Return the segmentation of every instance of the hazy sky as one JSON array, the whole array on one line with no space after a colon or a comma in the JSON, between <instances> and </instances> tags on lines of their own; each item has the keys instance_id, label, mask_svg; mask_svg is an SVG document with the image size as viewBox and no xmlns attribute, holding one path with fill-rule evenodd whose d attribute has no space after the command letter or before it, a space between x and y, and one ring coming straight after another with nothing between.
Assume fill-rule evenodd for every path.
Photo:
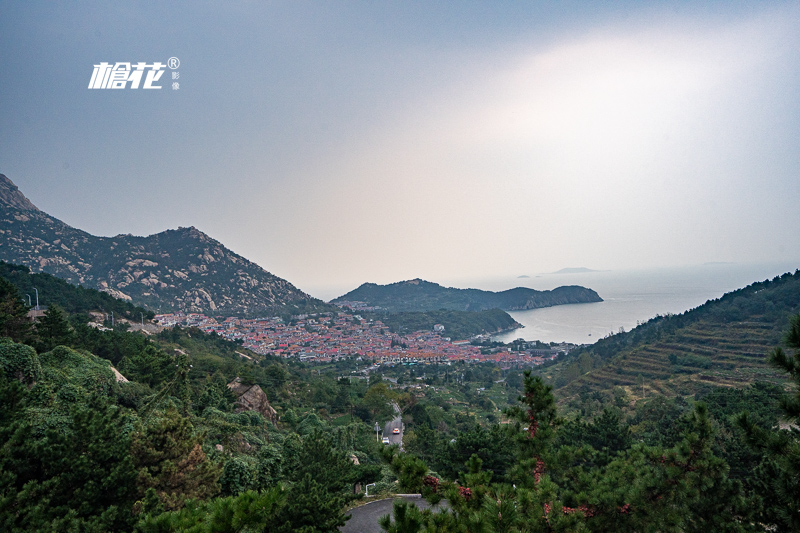
<instances>
[{"instance_id":1,"label":"hazy sky","mask_svg":"<svg viewBox=\"0 0 800 533\"><path fill-rule=\"evenodd\" d=\"M614 269L729 261L800 261L800 2L486 2L375 2L107 3L0 2L0 168L40 209L95 235L148 234L192 224L240 254L308 291L327 286L355 287L366 280L383 283L419 277L433 281L546 272L569 266ZM159 83L163 90L88 90L94 63L165 61L179 57L179 90L172 90L169 68Z\"/></svg>"}]
</instances>

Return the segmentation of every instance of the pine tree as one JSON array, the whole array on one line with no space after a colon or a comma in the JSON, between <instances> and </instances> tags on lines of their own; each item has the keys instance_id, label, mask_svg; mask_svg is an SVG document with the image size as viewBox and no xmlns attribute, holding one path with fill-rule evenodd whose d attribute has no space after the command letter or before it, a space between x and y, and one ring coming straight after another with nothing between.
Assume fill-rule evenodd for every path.
<instances>
[{"instance_id":1,"label":"pine tree","mask_svg":"<svg viewBox=\"0 0 800 533\"><path fill-rule=\"evenodd\" d=\"M279 533L337 533L339 528L344 525L347 519L343 511L344 503L344 498L339 494L329 492L322 484L316 482L310 473L305 473L303 478L289 490L286 504L274 520L273 524L268 524L264 531Z\"/></svg>"},{"instance_id":2,"label":"pine tree","mask_svg":"<svg viewBox=\"0 0 800 533\"><path fill-rule=\"evenodd\" d=\"M393 503L393 509L392 516L388 515L383 516L379 519L378 523L386 533L416 533L420 532L423 524L423 517L417 506L401 500L395 500Z\"/></svg>"},{"instance_id":3,"label":"pine tree","mask_svg":"<svg viewBox=\"0 0 800 533\"><path fill-rule=\"evenodd\" d=\"M514 418L525 427L524 432L517 436L519 461L513 473L517 483L530 487L535 487L547 469L547 460L552 454L552 447L555 437L556 428L564 422L557 416L555 399L552 393L552 387L544 383L540 376L531 376L530 371L525 371L524 376L524 394L517 399L524 405L510 408L506 413L510 418Z\"/></svg>"},{"instance_id":4,"label":"pine tree","mask_svg":"<svg viewBox=\"0 0 800 533\"><path fill-rule=\"evenodd\" d=\"M135 496L135 473L129 451L129 442L123 427L129 422L115 406L104 406L101 398L93 398L91 408L82 405L72 412L68 426L61 431L49 430L40 438L27 418L19 418L0 432L4 442L0 454L0 517L0 529L7 531L109 531L130 530L132 518L131 511ZM9 408L18 410L22 405L15 401Z\"/></svg>"},{"instance_id":5,"label":"pine tree","mask_svg":"<svg viewBox=\"0 0 800 533\"><path fill-rule=\"evenodd\" d=\"M218 493L221 467L208 459L201 447L202 436L194 434L194 429L189 419L180 415L175 409L171 408L164 412L154 416L145 424L141 424L132 436L131 453L138 472L137 485L142 496L150 487L155 490L167 510L181 509L188 498L208 498Z\"/></svg>"},{"instance_id":6,"label":"pine tree","mask_svg":"<svg viewBox=\"0 0 800 533\"><path fill-rule=\"evenodd\" d=\"M31 331L31 323L27 316L28 309L21 300L19 293L16 287L4 278L0 278L0 337L8 337L17 342L21 342L29 336Z\"/></svg>"},{"instance_id":7,"label":"pine tree","mask_svg":"<svg viewBox=\"0 0 800 533\"><path fill-rule=\"evenodd\" d=\"M35 346L40 354L46 352L60 345L70 346L75 338L73 330L63 310L59 306L53 305L45 311L44 315L36 324L36 332L38 339Z\"/></svg>"},{"instance_id":8,"label":"pine tree","mask_svg":"<svg viewBox=\"0 0 800 533\"><path fill-rule=\"evenodd\" d=\"M767 458L759 467L757 472L764 502L764 508L760 520L774 527L779 531L800 531L800 430L798 426L800 422L800 315L795 315L790 318L790 326L784 338L784 345L794 353L789 354L781 347L776 348L770 355L770 363L775 367L787 373L794 388L793 394L782 397L781 410L787 429L775 431L767 431L756 425L749 414L745 412L736 420L746 433L749 444L755 449L766 453Z\"/></svg>"}]
</instances>

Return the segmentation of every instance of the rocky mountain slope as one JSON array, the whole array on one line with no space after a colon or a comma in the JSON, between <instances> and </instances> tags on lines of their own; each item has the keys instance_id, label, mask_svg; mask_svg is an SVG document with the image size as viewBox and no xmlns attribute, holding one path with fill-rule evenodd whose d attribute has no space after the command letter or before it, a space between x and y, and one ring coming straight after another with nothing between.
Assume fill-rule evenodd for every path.
<instances>
[{"instance_id":1,"label":"rocky mountain slope","mask_svg":"<svg viewBox=\"0 0 800 533\"><path fill-rule=\"evenodd\" d=\"M461 289L444 287L438 284L418 279L385 285L379 285L372 283L366 283L354 290L334 300L333 304L345 301L357 301L389 311L427 311L443 309L453 310L476 311L491 309L516 310L532 309L565 304L599 302L603 299L593 290L578 286L566 286L547 291L541 291L520 287L499 292L494 292L475 289Z\"/></svg>"},{"instance_id":2,"label":"rocky mountain slope","mask_svg":"<svg viewBox=\"0 0 800 533\"><path fill-rule=\"evenodd\" d=\"M217 315L258 315L326 309L327 305L301 291L285 280L271 274L259 266L228 249L219 242L193 227L170 230L146 237L119 235L112 237L98 237L72 227L40 210L23 195L10 179L0 173L0 260L28 266L33 272L46 272L83 286L102 290L114 296L157 311L201 312Z\"/></svg>"}]
</instances>

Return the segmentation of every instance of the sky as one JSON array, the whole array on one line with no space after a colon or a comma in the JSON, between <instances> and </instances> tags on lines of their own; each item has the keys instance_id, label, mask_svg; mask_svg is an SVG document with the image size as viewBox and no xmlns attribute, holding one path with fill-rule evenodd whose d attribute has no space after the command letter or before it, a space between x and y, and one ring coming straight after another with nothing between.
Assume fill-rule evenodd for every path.
<instances>
[{"instance_id":1,"label":"sky","mask_svg":"<svg viewBox=\"0 0 800 533\"><path fill-rule=\"evenodd\" d=\"M147 234L193 225L250 260L316 296L337 287L344 292L366 282L388 283L417 277L434 281L537 274L574 266L601 269L647 268L716 262L800 261L800 2L506 2L436 2L0 2L0 168L36 206L71 225L96 235ZM171 56L181 59L177 70L164 69L160 90L88 89L94 65L104 62L166 62Z\"/></svg>"}]
</instances>

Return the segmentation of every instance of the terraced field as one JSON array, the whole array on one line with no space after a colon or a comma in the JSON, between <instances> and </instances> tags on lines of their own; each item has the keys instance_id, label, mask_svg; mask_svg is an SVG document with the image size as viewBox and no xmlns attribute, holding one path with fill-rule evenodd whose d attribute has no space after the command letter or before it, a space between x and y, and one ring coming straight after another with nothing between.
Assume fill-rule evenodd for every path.
<instances>
[{"instance_id":1,"label":"terraced field","mask_svg":"<svg viewBox=\"0 0 800 533\"><path fill-rule=\"evenodd\" d=\"M800 274L796 273L751 285L678 316L658 317L630 332L599 341L551 369L548 374L560 387L556 390L559 401L565 403L580 394L611 390L615 387L623 387L633 399L654 394L690 396L710 387L740 387L756 381L784 382L783 376L769 367L766 356L780 343L790 315L800 311ZM591 362L592 369L587 368L586 360Z\"/></svg>"},{"instance_id":2,"label":"terraced field","mask_svg":"<svg viewBox=\"0 0 800 533\"><path fill-rule=\"evenodd\" d=\"M773 325L752 320L727 324L703 320L680 329L659 341L645 344L623 351L611 359L606 365L589 372L559 390L559 398L566 400L578 392L609 389L615 386L625 387L635 398L655 393L669 396L693 394L703 385L718 386L741 386L758 380L765 381L782 382L783 378L767 365L767 354L780 342L782 332Z\"/></svg>"}]
</instances>

